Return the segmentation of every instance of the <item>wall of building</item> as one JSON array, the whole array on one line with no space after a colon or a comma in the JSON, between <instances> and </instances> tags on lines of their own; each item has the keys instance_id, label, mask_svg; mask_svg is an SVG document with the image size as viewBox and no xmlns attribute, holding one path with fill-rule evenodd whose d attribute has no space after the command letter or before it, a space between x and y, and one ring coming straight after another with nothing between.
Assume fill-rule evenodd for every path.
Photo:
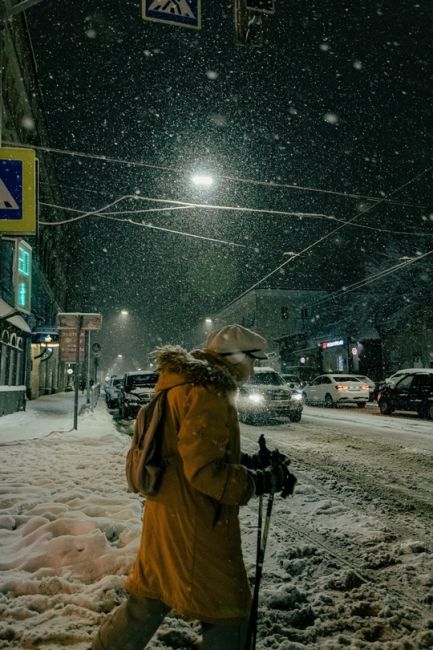
<instances>
[{"instance_id":1,"label":"wall of building","mask_svg":"<svg viewBox=\"0 0 433 650\"><path fill-rule=\"evenodd\" d=\"M18 143L24 146L49 145L43 101L38 84L36 67L24 13L6 22L3 32L3 59L2 92L0 109L2 113L2 139L4 146L15 146L7 143ZM69 240L64 228L40 227L36 236L22 237L33 248L32 281L32 314L22 316L31 328L37 325L54 326L56 313L66 308L67 280L66 270L69 256ZM27 337L25 347L27 355L23 362L23 381L26 385L28 397L36 397L48 390L54 392L62 385L58 380L60 369L55 355L41 374L40 362L32 363L30 355L35 351L30 349L30 336L23 329L20 334ZM8 313L14 309L13 263L14 240L2 238L0 232L0 298L5 301ZM49 154L37 150L40 176L39 197L45 203L63 205L54 165ZM43 208L41 218L51 221L64 218L62 211L51 208ZM2 392L13 401L11 390L5 389L12 386L10 377L0 376L0 386L6 387ZM9 361L5 351L10 349L3 345L0 349L0 362L5 368Z\"/></svg>"},{"instance_id":2,"label":"wall of building","mask_svg":"<svg viewBox=\"0 0 433 650\"><path fill-rule=\"evenodd\" d=\"M212 323L207 328L214 329L228 324L237 323L256 331L268 340L268 350L270 354L269 364L277 369L281 369L281 362L279 352L279 338L303 329L305 320L311 316L311 304L323 296L324 292L290 290L264 288L266 289L254 289L230 304L212 316Z\"/></svg>"}]
</instances>

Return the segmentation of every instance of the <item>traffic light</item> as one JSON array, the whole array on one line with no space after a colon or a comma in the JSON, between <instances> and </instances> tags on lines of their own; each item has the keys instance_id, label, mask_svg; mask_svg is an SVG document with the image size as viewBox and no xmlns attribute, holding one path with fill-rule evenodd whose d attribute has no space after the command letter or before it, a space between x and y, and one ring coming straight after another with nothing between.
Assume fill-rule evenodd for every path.
<instances>
[{"instance_id":1,"label":"traffic light","mask_svg":"<svg viewBox=\"0 0 433 650\"><path fill-rule=\"evenodd\" d=\"M274 14L275 12L275 0L246 0L246 7L248 11L253 11L261 13Z\"/></svg>"},{"instance_id":2,"label":"traffic light","mask_svg":"<svg viewBox=\"0 0 433 650\"><path fill-rule=\"evenodd\" d=\"M31 290L32 268L32 248L26 242L19 240L16 245L15 256L15 308L18 310L30 313L31 311Z\"/></svg>"}]
</instances>

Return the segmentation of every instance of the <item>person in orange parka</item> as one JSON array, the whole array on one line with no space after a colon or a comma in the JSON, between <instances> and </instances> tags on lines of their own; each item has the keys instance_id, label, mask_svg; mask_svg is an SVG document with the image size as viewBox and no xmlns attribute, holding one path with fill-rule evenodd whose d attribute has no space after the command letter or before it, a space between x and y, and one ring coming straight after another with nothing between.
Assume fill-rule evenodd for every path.
<instances>
[{"instance_id":1,"label":"person in orange parka","mask_svg":"<svg viewBox=\"0 0 433 650\"><path fill-rule=\"evenodd\" d=\"M280 491L284 481L284 470L270 465L269 457L241 455L239 426L235 401L237 388L253 373L254 359L265 358L265 338L240 325L228 325L211 334L204 349L189 353L178 345L158 348L153 355L160 375L155 391L169 388L162 428L162 456L173 460L166 467L157 495L146 498L140 547L126 584L130 597L102 625L92 646L92 650L142 650L170 610L202 623L203 650L243 650L251 604L251 595L242 555L238 509L254 495Z\"/></svg>"}]
</instances>

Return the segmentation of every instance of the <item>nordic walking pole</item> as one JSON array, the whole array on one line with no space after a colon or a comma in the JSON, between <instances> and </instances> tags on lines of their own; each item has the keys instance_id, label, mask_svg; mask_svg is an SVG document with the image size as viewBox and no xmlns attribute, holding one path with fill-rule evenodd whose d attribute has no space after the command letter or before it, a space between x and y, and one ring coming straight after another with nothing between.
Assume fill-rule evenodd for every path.
<instances>
[{"instance_id":1,"label":"nordic walking pole","mask_svg":"<svg viewBox=\"0 0 433 650\"><path fill-rule=\"evenodd\" d=\"M261 534L262 516L262 497L260 497L259 508L258 542L257 551L256 572L254 590L249 621L248 626L245 650L256 650L258 605L260 585L262 576L264 559L274 498L274 494L270 494L268 498L263 535Z\"/></svg>"},{"instance_id":2,"label":"nordic walking pole","mask_svg":"<svg viewBox=\"0 0 433 650\"><path fill-rule=\"evenodd\" d=\"M263 500L263 495L260 495L259 499L258 514L257 536L256 559L256 575L257 573L257 568L260 558L261 540L262 534Z\"/></svg>"}]
</instances>

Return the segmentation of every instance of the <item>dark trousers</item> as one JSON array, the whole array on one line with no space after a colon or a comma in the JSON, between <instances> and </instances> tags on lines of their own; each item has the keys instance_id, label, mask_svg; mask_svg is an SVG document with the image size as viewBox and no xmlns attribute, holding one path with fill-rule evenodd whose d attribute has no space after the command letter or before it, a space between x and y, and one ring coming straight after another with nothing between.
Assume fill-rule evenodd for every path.
<instances>
[{"instance_id":1,"label":"dark trousers","mask_svg":"<svg viewBox=\"0 0 433 650\"><path fill-rule=\"evenodd\" d=\"M153 636L167 614L171 609L159 600L147 599L139 599L133 596L129 596L128 600L114 611L101 626L92 646L92 650L143 650ZM243 619L236 622L212 624L202 623L203 642L201 646L201 650L244 650L248 621Z\"/></svg>"}]
</instances>

